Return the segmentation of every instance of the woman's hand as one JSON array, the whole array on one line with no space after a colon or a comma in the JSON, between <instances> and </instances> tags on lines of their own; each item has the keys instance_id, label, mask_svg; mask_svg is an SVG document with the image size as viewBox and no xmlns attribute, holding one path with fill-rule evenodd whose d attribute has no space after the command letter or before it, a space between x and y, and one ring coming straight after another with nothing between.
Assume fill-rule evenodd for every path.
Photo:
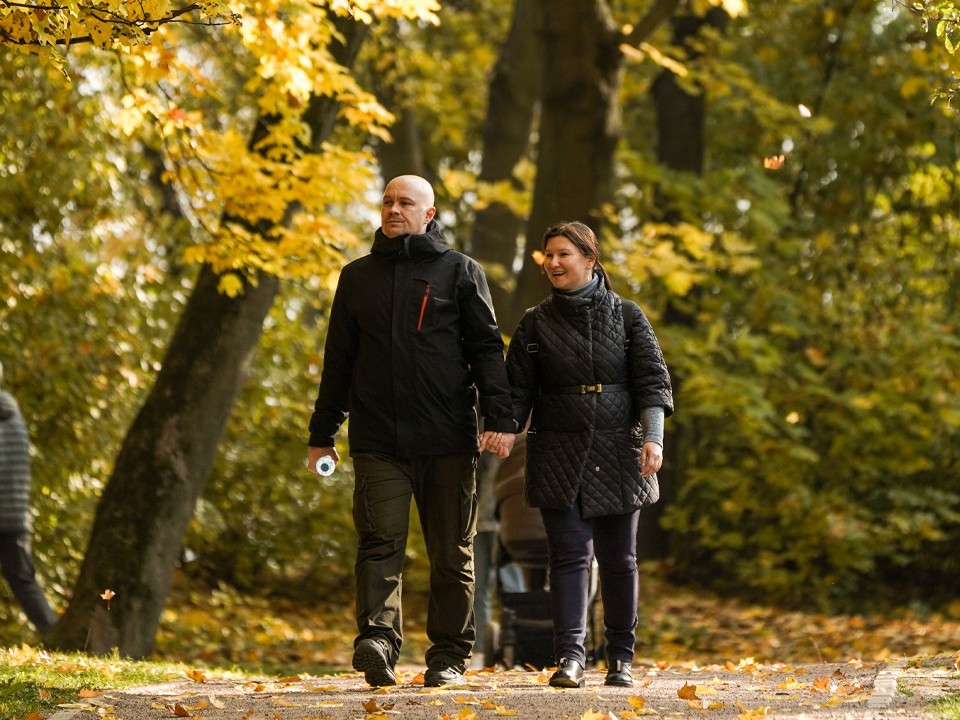
<instances>
[{"instance_id":1,"label":"woman's hand","mask_svg":"<svg viewBox=\"0 0 960 720\"><path fill-rule=\"evenodd\" d=\"M516 435L513 433L504 432L484 431L479 437L478 442L478 447L481 452L488 451L495 453L501 458L506 458L512 450L515 440Z\"/></svg>"},{"instance_id":2,"label":"woman's hand","mask_svg":"<svg viewBox=\"0 0 960 720\"><path fill-rule=\"evenodd\" d=\"M644 478L655 473L662 467L663 457L662 447L658 442L648 441L643 444L641 456L641 473Z\"/></svg>"}]
</instances>

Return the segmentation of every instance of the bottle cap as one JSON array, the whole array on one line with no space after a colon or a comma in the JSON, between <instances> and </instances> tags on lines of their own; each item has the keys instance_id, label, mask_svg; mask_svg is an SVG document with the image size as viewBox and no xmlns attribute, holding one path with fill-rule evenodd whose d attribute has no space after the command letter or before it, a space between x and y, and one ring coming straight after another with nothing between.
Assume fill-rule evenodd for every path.
<instances>
[{"instance_id":1,"label":"bottle cap","mask_svg":"<svg viewBox=\"0 0 960 720\"><path fill-rule=\"evenodd\" d=\"M325 455L318 459L315 466L317 473L323 476L330 476L334 471L336 464L332 457L328 455Z\"/></svg>"}]
</instances>

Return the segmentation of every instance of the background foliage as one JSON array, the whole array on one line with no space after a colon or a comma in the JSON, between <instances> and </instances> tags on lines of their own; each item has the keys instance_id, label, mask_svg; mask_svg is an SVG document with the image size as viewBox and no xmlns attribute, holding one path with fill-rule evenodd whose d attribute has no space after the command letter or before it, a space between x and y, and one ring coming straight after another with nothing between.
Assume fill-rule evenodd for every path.
<instances>
[{"instance_id":1,"label":"background foliage","mask_svg":"<svg viewBox=\"0 0 960 720\"><path fill-rule=\"evenodd\" d=\"M629 55L620 102L624 125L603 247L618 286L650 313L676 382L678 411L666 430L677 437L683 484L670 488L663 523L670 533L668 566L676 580L760 599L833 611L873 605L937 604L960 591L955 547L960 539L960 379L957 374L960 249L957 114L939 93L955 60L935 34L899 5L883 2L753 2L722 30L703 33L696 57L671 45L667 27ZM340 75L296 43L320 32L302 7L247 9L242 23L213 29L175 23L104 49L72 47L58 68L9 47L0 57L0 267L0 351L7 383L26 413L34 441L36 551L43 582L62 606L82 556L92 511L124 434L153 377L201 260L233 272L261 266L286 278L183 551L183 571L213 586L303 599L349 592L353 546L349 461L326 483L303 471L305 429L321 367L326 315L339 266L359 253L376 222L377 154L388 144L391 119L410 113L452 242L468 250L471 221L488 189L478 185L486 80L506 31L511 4L503 0L444 3L438 28L427 20L375 24L354 78ZM338 128L336 142L350 151L302 163L303 182L276 194L245 181L254 154L244 140L259 113L293 101L316 74L354 94L353 127ZM705 167L700 175L669 171L657 162L651 88L667 57L685 70L684 81L708 98ZM303 202L304 215L269 252L215 219L220 210L266 215L292 201ZM618 22L633 22L650 2L610 2ZM295 149L302 138L292 120L277 147ZM679 215L671 225L650 221L666 203ZM3 602L0 617L9 627L20 615ZM530 189L529 167L516 170L521 191ZM763 159L781 155L782 166L765 168Z\"/></svg>"}]
</instances>

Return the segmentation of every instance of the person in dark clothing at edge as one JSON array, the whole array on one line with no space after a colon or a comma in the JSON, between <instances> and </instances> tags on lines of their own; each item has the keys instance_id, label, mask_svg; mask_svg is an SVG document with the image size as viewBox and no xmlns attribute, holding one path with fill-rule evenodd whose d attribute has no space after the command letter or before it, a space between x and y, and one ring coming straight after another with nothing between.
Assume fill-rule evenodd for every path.
<instances>
[{"instance_id":1,"label":"person in dark clothing at edge","mask_svg":"<svg viewBox=\"0 0 960 720\"><path fill-rule=\"evenodd\" d=\"M553 287L551 295L526 313L509 344L507 363L516 417L522 427L532 414L527 434L526 499L530 506L539 508L547 535L555 655L558 665L548 684L560 688L583 687L589 570L594 553L598 562L607 660L606 685L631 687L638 599L636 540L640 508L659 499L657 473L662 463L663 419L673 413L672 385L659 344L650 324L640 308L616 294L600 261L597 237L583 222L565 222L549 228L543 237L543 269Z\"/></svg>"},{"instance_id":2,"label":"person in dark clothing at edge","mask_svg":"<svg viewBox=\"0 0 960 720\"><path fill-rule=\"evenodd\" d=\"M396 684L395 668L402 644L401 590L411 497L415 501L430 564L425 685L433 687L461 683L475 641L473 536L476 528L476 464L482 450L508 455L516 430L505 367L504 348L484 273L478 262L448 247L435 220L434 190L424 178L407 174L389 181L382 196L381 219L370 254L346 265L341 272L331 311L318 396L309 425L308 466L316 474L316 462L325 455L339 461L333 438L349 414L348 437L355 473L353 516L359 542L355 566L357 635L354 644L353 668L364 673L367 684L377 687ZM483 418L483 432L478 435L477 402Z\"/></svg>"},{"instance_id":3,"label":"person in dark clothing at edge","mask_svg":"<svg viewBox=\"0 0 960 720\"><path fill-rule=\"evenodd\" d=\"M30 621L43 638L56 623L57 618L37 580L31 546L30 498L31 470L29 433L24 418L14 397L3 389L3 367L0 363L0 567L14 595Z\"/></svg>"}]
</instances>

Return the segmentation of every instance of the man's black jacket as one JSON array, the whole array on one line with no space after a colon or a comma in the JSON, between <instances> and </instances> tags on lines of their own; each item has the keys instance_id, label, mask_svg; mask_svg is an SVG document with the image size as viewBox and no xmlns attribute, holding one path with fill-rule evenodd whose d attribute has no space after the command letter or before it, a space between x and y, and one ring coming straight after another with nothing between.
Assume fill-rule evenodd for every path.
<instances>
[{"instance_id":1,"label":"man's black jacket","mask_svg":"<svg viewBox=\"0 0 960 720\"><path fill-rule=\"evenodd\" d=\"M342 271L331 311L320 386L309 428L309 446L332 447L336 432L349 414L349 439L351 454L373 452L405 457L477 451L477 399L486 430L513 432L517 428L512 415L502 339L495 318L485 274L477 262L447 246L433 220L424 234L388 238L378 229L370 254L348 264Z\"/></svg>"}]
</instances>

